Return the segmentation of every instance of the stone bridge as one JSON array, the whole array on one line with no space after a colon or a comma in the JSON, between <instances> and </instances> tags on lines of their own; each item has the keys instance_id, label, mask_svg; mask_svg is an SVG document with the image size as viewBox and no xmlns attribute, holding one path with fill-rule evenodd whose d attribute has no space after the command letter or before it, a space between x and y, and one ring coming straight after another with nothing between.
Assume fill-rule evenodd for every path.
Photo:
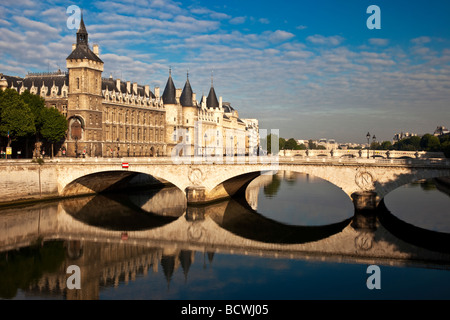
<instances>
[{"instance_id":1,"label":"stone bridge","mask_svg":"<svg viewBox=\"0 0 450 320\"><path fill-rule=\"evenodd\" d=\"M190 158L185 158L175 163L171 158L146 159L142 158L117 159L113 158L69 159L59 159L48 161L41 165L29 162L5 161L0 164L1 181L0 188L3 192L3 201L15 201L19 200L54 197L66 197L98 193L114 189L125 188L137 183L144 183L141 176L157 178L158 181L175 185L186 194L188 203L204 203L227 198L245 190L246 186L256 177L262 174L271 174L277 171L288 171L309 174L323 179L342 189L353 201L358 209L375 208L385 195L402 185L423 179L450 176L450 160L444 159L376 159L354 158L302 158L294 157L267 157L234 159L233 163L217 160L206 163Z\"/></svg>"}]
</instances>

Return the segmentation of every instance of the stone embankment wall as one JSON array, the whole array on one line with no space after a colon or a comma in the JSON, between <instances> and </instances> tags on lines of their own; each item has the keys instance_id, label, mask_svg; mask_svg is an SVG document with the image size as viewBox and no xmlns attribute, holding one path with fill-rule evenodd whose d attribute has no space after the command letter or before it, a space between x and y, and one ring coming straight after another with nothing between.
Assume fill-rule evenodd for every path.
<instances>
[{"instance_id":1,"label":"stone embankment wall","mask_svg":"<svg viewBox=\"0 0 450 320\"><path fill-rule=\"evenodd\" d=\"M61 198L62 196L59 189L58 179L58 175L64 175L64 170L68 170L67 175L70 175L71 166L60 166L56 163L47 162L42 164L35 163L29 159L23 160L4 160L0 162L0 206L23 202ZM157 179L145 174L134 173L129 179L122 180L123 183L118 183L115 189L149 187L166 185L168 183L161 179ZM67 195L69 196L96 193L98 190L86 188L76 193ZM114 183L121 179L120 175L116 175Z\"/></svg>"},{"instance_id":2,"label":"stone embankment wall","mask_svg":"<svg viewBox=\"0 0 450 320\"><path fill-rule=\"evenodd\" d=\"M0 204L28 200L36 200L57 197L58 195L57 179L56 172L52 166L48 165L41 165L37 163L33 163L29 160L17 161L11 162L7 160L0 162Z\"/></svg>"}]
</instances>

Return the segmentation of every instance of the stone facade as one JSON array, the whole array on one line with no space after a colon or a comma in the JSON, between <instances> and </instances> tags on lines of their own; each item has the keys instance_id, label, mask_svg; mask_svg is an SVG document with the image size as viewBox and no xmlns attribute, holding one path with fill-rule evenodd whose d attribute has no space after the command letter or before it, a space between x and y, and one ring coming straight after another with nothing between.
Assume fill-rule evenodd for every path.
<instances>
[{"instance_id":1,"label":"stone facade","mask_svg":"<svg viewBox=\"0 0 450 320\"><path fill-rule=\"evenodd\" d=\"M160 95L160 88L156 87L151 91L148 85L140 85L134 82L102 77L104 64L100 57L98 45L94 45L92 51L89 46L88 35L82 18L75 43L72 47L72 51L66 60L67 72L60 71L52 73L30 73L24 78L8 76L0 74L0 89L11 88L21 93L26 90L42 96L45 100L46 107L54 107L67 117L69 128L62 149L66 151L65 156L102 157L144 157L165 156L186 154L197 155L234 153L241 154L249 152L249 144L259 145L259 134L254 130L250 136L248 125L228 103L222 103L222 98L217 99L212 83L210 94L197 101L188 79L183 90L175 87L170 73L163 95ZM184 147L175 149L181 143ZM249 139L256 134L257 139Z\"/></svg>"}]
</instances>

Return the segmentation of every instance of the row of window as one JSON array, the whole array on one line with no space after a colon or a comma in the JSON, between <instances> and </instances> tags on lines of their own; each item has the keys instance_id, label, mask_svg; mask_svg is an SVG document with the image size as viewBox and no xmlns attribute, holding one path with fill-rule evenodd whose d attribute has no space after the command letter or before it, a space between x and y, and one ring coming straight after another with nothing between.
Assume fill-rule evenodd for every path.
<instances>
[{"instance_id":1,"label":"row of window","mask_svg":"<svg viewBox=\"0 0 450 320\"><path fill-rule=\"evenodd\" d=\"M128 127L106 126L105 129L105 141L121 141L156 142L164 142L164 130L162 129L133 128Z\"/></svg>"},{"instance_id":2,"label":"row of window","mask_svg":"<svg viewBox=\"0 0 450 320\"><path fill-rule=\"evenodd\" d=\"M156 100L150 100L146 98L142 97L135 97L134 95L122 94L121 93L117 94L113 93L109 94L108 93L104 95L104 100L107 101L122 103L126 103L138 105L143 105L141 106L147 105L156 107L160 106Z\"/></svg>"},{"instance_id":3,"label":"row of window","mask_svg":"<svg viewBox=\"0 0 450 320\"><path fill-rule=\"evenodd\" d=\"M131 124L157 126L163 126L164 122L164 116L162 113L158 113L129 110L124 111L123 109L119 109L106 107L104 113L105 121L107 122Z\"/></svg>"}]
</instances>

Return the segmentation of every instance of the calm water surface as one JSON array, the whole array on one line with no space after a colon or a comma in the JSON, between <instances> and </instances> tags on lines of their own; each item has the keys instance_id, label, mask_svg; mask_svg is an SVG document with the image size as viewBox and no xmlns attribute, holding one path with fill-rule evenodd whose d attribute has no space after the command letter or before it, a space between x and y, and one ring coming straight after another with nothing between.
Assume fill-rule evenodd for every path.
<instances>
[{"instance_id":1,"label":"calm water surface","mask_svg":"<svg viewBox=\"0 0 450 320\"><path fill-rule=\"evenodd\" d=\"M352 201L340 189L325 181L306 175L281 172L276 175L262 175L250 184L244 197L212 204L204 207L187 207L182 192L174 188L122 194L93 196L13 208L4 208L0 212L0 299L211 299L216 300L231 299L450 299L450 253L445 243L450 232L450 201L448 186L437 184L432 180L400 187L385 198L384 204L389 211L382 216L364 216L356 222ZM377 264L381 271L381 290L369 290L366 286L367 266ZM66 286L68 275L66 271L69 265L79 265L82 277L80 290L69 290Z\"/></svg>"}]
</instances>

